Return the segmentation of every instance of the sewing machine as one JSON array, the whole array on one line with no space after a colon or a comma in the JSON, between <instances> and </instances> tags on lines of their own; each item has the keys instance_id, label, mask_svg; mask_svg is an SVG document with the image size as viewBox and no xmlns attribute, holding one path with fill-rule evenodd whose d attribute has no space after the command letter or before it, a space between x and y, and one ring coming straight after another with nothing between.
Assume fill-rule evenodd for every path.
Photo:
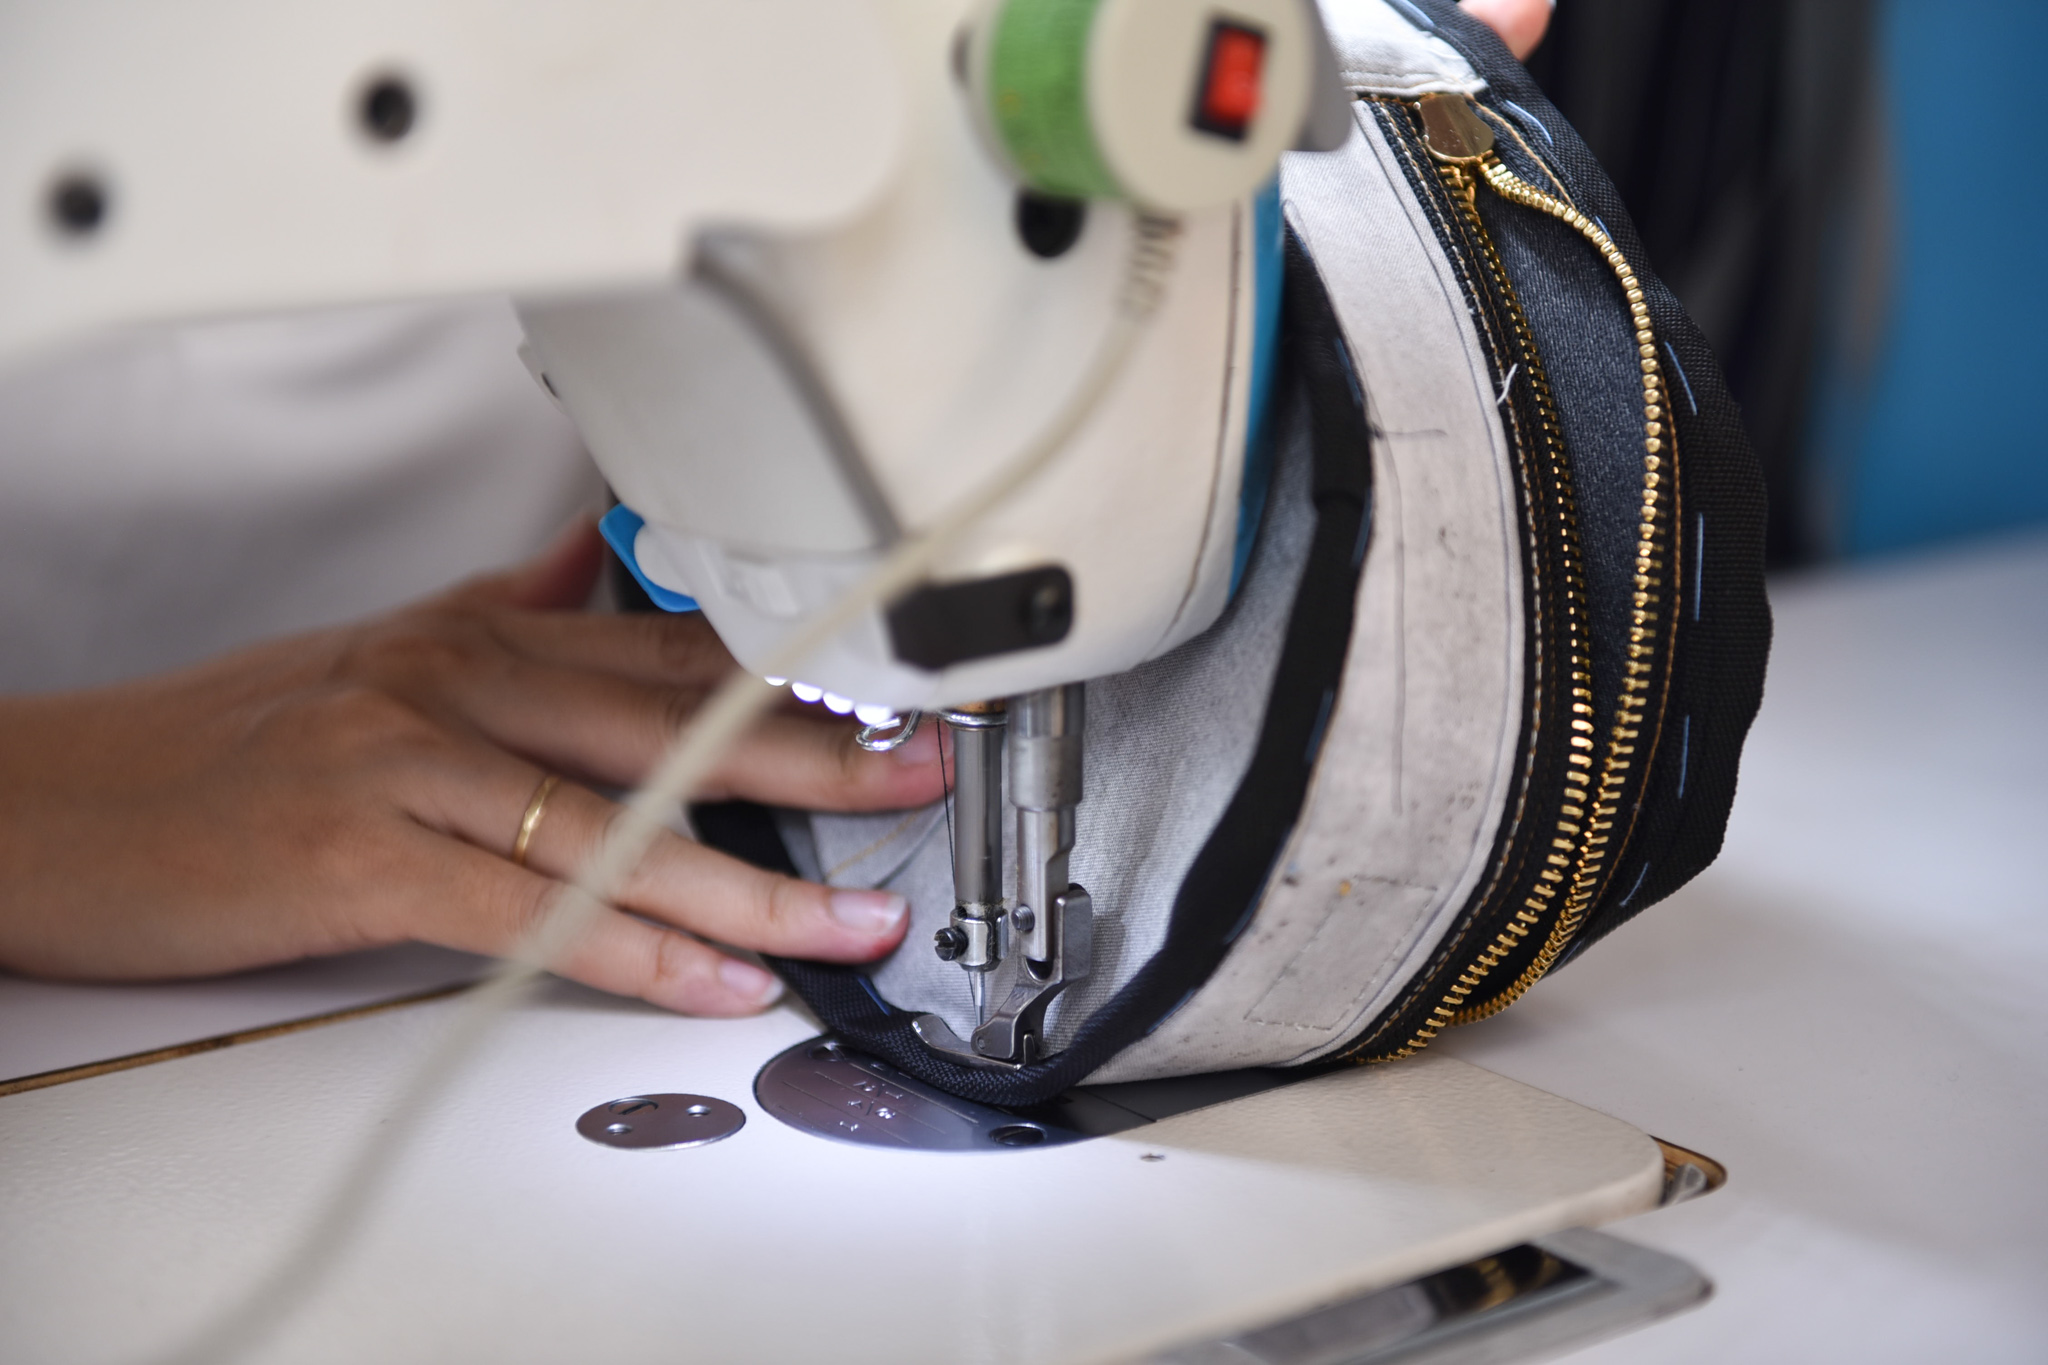
<instances>
[{"instance_id":1,"label":"sewing machine","mask_svg":"<svg viewBox=\"0 0 2048 1365\"><path fill-rule=\"evenodd\" d=\"M983 1022L969 1043L932 1015L930 1041L968 1060L1029 1061L1053 997L1090 972L1090 901L1066 873L1081 789L1082 680L1129 669L1204 630L1225 605L1251 533L1245 453L1260 421L1277 313L1278 210L1254 202L1286 148L1340 145L1350 125L1326 36L1309 0L1242 0L1225 16L1172 0L1117 0L1087 24L1050 5L784 0L760 4L283 5L200 0L140 15L122 4L11 7L0 21L0 194L19 207L0 239L0 359L116 324L387 297L493 290L516 299L534 375L570 414L620 500L605 531L659 606L703 610L738 659L755 667L896 545L999 472L1106 363L1118 371L1053 464L943 553L921 585L843 628L788 681L800 697L861 716L876 744L900 742L934 710L959 753L958 910L931 948L968 974ZM1122 363L1094 353L1133 307L1152 315ZM1005 804L1013 810L1017 895L1004 899Z\"/></svg>"},{"instance_id":2,"label":"sewing machine","mask_svg":"<svg viewBox=\"0 0 2048 1365\"><path fill-rule=\"evenodd\" d=\"M1321 21L1307 0L1233 0L1226 13L1171 0L1106 0L1091 26L1058 4L815 0L360 3L193 0L172 7L69 0L0 9L0 294L0 361L115 326L391 297L492 291L516 299L534 375L571 415L620 500L605 532L657 606L703 611L741 662L756 669L863 574L991 479L1092 385L1101 389L1042 473L949 544L920 585L852 621L780 684L865 723L868 744L900 743L928 713L956 754L955 912L928 950L966 973L979 1025L965 1039L934 1015L920 1022L925 1044L971 1064L1015 1065L1039 1056L1046 1007L1092 968L1093 905L1066 868L1087 823L1081 805L1082 680L1129 669L1201 633L1228 603L1263 493L1245 455L1261 420L1277 311L1278 210L1266 192L1283 151L1332 147L1351 127ZM1661 1196L1663 1159L1641 1133L1454 1063L1277 1087L1275 1077L1150 1111L1129 1093L1069 1097L1057 1115L985 1114L830 1048L790 1011L735 1029L684 1021L706 1122L746 1093L788 1129L717 1149L733 1199L804 1160L857 1184L873 1172L836 1144L798 1145L797 1133L866 1143L918 1112L971 1147L1045 1146L1022 1182L992 1181L969 1240L1050 1216L1157 1220L1165 1199L1227 1187L1234 1211L1183 1230L1229 1243L1259 1225L1267 1200L1341 1192L1298 1251L1265 1265L1233 1252L1189 1284L1156 1283L1133 1314L1057 1315L1116 1268L1115 1247L1072 1256L1063 1281L999 1257L962 1282L981 1306L974 1337L1025 1355L1149 1351L1441 1267L1512 1241L1649 1207ZM627 1137L667 1100L626 1077L674 1044L581 1005L566 1035L617 1073L584 1138ZM959 1190L902 1166L884 1184L902 1253L943 1246ZM550 1115L524 1168L581 1189L592 1156ZM835 1353L831 1332L790 1337L795 1353L944 1358L966 1340L949 1331ZM836 1085L868 1098L863 1138L789 1100ZM1156 1155L1201 1173L1175 1196L1130 1183ZM723 1256L664 1262L718 1300ZM726 1356L746 1340L738 1308L705 1330ZM798 1238L829 1199L775 1214L779 1236ZM1489 1178L1521 1140L1557 1157ZM1372 1142L1324 1140L1368 1111L1382 1116ZM622 1348L665 1328L659 1317L620 1319ZM1403 1131L1468 1136L1419 1158ZM1189 1316L1235 1274L1247 1287ZM1360 1245L1345 1227L1390 1214ZM363 1058L322 1054L351 1075Z\"/></svg>"}]
</instances>

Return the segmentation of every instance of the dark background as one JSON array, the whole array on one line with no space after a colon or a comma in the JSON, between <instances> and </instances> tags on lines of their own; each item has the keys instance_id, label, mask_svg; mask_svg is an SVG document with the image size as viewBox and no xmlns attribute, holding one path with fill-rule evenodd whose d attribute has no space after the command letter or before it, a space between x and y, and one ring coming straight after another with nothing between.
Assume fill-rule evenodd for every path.
<instances>
[{"instance_id":1,"label":"dark background","mask_svg":"<svg viewBox=\"0 0 2048 1365\"><path fill-rule=\"evenodd\" d=\"M2031 412L2048 350L2033 322L2048 299L2035 259L2044 181L2019 151L2048 38L2048 5L2032 0L1559 0L1551 31L1527 64L1610 172L1637 222L1651 259L1716 345L1763 461L1773 496L1768 548L1774 565L1880 552L2048 520L2048 440Z\"/></svg>"}]
</instances>

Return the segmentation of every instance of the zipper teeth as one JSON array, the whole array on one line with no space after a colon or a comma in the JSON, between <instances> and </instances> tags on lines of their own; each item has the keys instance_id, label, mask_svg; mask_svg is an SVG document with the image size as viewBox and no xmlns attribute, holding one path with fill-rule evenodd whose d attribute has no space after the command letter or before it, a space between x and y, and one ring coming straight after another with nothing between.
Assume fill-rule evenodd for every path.
<instances>
[{"instance_id":1,"label":"zipper teeth","mask_svg":"<svg viewBox=\"0 0 2048 1365\"><path fill-rule=\"evenodd\" d=\"M1491 1016L1513 1003L1550 969L1580 929L1610 870L1608 857L1624 785L1630 776L1644 722L1658 645L1658 599L1664 583L1668 514L1665 470L1667 433L1665 393L1653 328L1640 280L1606 231L1580 210L1526 183L1490 154L1479 167L1490 188L1508 200L1560 219L1593 244L1616 277L1629 305L1642 373L1643 471L1631 605L1631 624L1616 709L1578 859L1561 914L1537 956L1508 988L1490 1000L1460 1011L1451 1022L1464 1023Z\"/></svg>"},{"instance_id":2,"label":"zipper teeth","mask_svg":"<svg viewBox=\"0 0 2048 1365\"><path fill-rule=\"evenodd\" d=\"M1570 698L1563 806L1529 894L1489 945L1456 978L1426 1018L1399 1048L1368 1060L1395 1060L1412 1056L1459 1019L1467 1001L1491 975L1554 912L1562 924L1583 859L1582 826L1594 765L1594 697L1587 642L1588 609L1572 479L1554 399L1532 332L1491 237L1477 211L1472 167L1450 164L1438 168L1477 243L1484 266L1503 303L1537 409L1551 480L1564 604L1562 619ZM1543 946L1548 949L1557 936L1554 930Z\"/></svg>"}]
</instances>

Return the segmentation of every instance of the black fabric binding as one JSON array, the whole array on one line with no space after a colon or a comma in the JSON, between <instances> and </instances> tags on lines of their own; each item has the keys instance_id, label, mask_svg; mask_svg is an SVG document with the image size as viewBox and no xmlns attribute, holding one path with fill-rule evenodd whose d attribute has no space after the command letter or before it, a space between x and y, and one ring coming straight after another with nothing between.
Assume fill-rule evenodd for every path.
<instances>
[{"instance_id":1,"label":"black fabric binding","mask_svg":"<svg viewBox=\"0 0 2048 1365\"><path fill-rule=\"evenodd\" d=\"M1408 0L1489 84L1480 101L1519 128L1584 211L1594 214L1643 280L1656 332L1675 354L1679 373L1668 373L1679 460L1680 518L1673 541L1684 584L1673 625L1677 633L1663 737L1646 784L1639 789L1635 834L1612 868L1603 897L1577 939L1573 955L1649 905L1671 894L1711 862L1720 848L1734 794L1741 746L1761 700L1772 628L1762 572L1766 510L1763 476L1738 410L1705 338L1655 272L1621 199L1587 147L1492 31L1449 0ZM1569 343L1570 305L1526 290L1522 300L1547 356ZM1627 618L1616 574L1594 571L1589 582L1601 634ZM1602 420L1584 410L1600 396L1575 388L1553 370L1557 398L1569 432L1575 416L1589 429ZM1615 550L1607 518L1587 515L1582 525L1590 561ZM1597 494L1604 475L1573 452L1582 497ZM1567 257L1560 242L1558 260L1591 259L1584 248Z\"/></svg>"},{"instance_id":2,"label":"black fabric binding","mask_svg":"<svg viewBox=\"0 0 2048 1365\"><path fill-rule=\"evenodd\" d=\"M1317 519L1254 756L1228 807L1188 872L1177 894L1163 945L1057 1055L1014 1071L952 1064L925 1047L911 1031L911 1015L890 1007L859 968L784 959L770 961L822 1020L849 1042L933 1084L970 1099L1012 1107L1038 1103L1067 1090L1160 1023L1206 981L1255 911L1273 864L1298 819L1329 710L1340 685L1370 526L1371 452L1363 395L1322 281L1306 251L1290 231L1287 244L1282 323L1283 398L1294 415L1307 414L1313 457L1312 493ZM760 808L704 807L697 827L706 841L765 865L789 870L788 856ZM900 951L924 951L926 946L911 942Z\"/></svg>"}]
</instances>

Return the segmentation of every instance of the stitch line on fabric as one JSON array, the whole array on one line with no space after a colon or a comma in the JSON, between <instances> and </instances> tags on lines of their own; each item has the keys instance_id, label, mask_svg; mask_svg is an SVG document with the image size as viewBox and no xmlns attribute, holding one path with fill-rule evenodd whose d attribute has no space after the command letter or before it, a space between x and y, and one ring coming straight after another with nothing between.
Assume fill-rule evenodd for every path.
<instances>
[{"instance_id":1,"label":"stitch line on fabric","mask_svg":"<svg viewBox=\"0 0 2048 1365\"><path fill-rule=\"evenodd\" d=\"M1514 665L1519 699L1511 716L1503 715L1503 739L1510 745L1482 798L1497 814L1463 851L1463 867L1413 923L1403 942L1384 946L1385 964L1350 1020L1307 1049L1297 1061L1354 1061L1359 1037L1401 1004L1399 993L1419 955L1432 962L1443 947L1434 936L1447 935L1454 946L1469 938L1468 910L1502 898L1505 884L1524 871L1533 854L1524 847L1531 803L1530 788L1541 753L1516 736L1531 715L1547 715L1551 706L1535 694L1530 661L1547 657L1544 642L1517 631L1521 651ZM1447 235L1432 180L1423 180L1412 149L1388 130L1407 102L1368 94L1358 117L1378 173L1400 188L1408 210L1401 216L1406 233L1429 260L1430 280L1448 308L1464 312L1467 339L1460 339L1473 398L1483 405L1502 382L1497 324L1475 300L1465 242ZM1536 550L1528 509L1541 501L1516 441L1526 439L1527 382L1502 414L1497 407L1488 416L1488 451L1499 463L1502 528L1515 548L1511 612L1532 623L1547 620L1548 609L1528 585L1544 583L1549 575ZM1446 437L1443 428L1388 431L1374 418L1370 427L1376 442ZM1394 464L1380 467L1380 521L1385 521L1385 494L1399 496ZM1297 219L1291 199L1288 218L1304 237L1313 237ZM1383 995L1392 995L1385 1006L1370 1005Z\"/></svg>"},{"instance_id":2,"label":"stitch line on fabric","mask_svg":"<svg viewBox=\"0 0 2048 1365\"><path fill-rule=\"evenodd\" d=\"M1486 296L1478 282L1468 248L1436 196L1441 183L1423 167L1393 124L1402 113L1383 101L1375 101L1375 111L1385 143L1408 169L1416 200L1437 230L1446 261L1453 265L1480 340L1494 360L1508 353L1504 341L1484 303ZM1470 903L1480 905L1490 903L1519 868L1516 847L1528 809L1537 755L1533 744L1526 753L1511 812L1503 816L1502 852L1483 890ZM1539 680L1545 670L1545 585L1547 567L1537 543L1533 517L1524 515L1522 529L1527 571L1529 672ZM1520 412L1511 403L1503 408L1504 424L1512 429L1508 444L1518 453L1513 463L1521 496L1532 510L1540 502L1530 461L1522 455L1529 443ZM1477 916L1464 917L1431 956L1436 963L1455 955L1475 930ZM1527 702L1532 730L1540 724L1545 711L1541 686L1531 686ZM1413 989L1388 1012L1390 1022L1412 1008L1417 991ZM1384 1026L1346 1048L1346 1055L1359 1053L1386 1030Z\"/></svg>"},{"instance_id":3,"label":"stitch line on fabric","mask_svg":"<svg viewBox=\"0 0 2048 1365\"><path fill-rule=\"evenodd\" d=\"M899 822L858 852L844 859L823 874L823 879L828 885L835 878L881 851L898 838L919 818L932 816L934 807L928 806L907 813ZM930 830L923 831L917 841L920 845ZM874 884L880 885L890 879L885 876ZM888 874L893 877L900 867ZM940 822L932 820L933 826Z\"/></svg>"},{"instance_id":4,"label":"stitch line on fabric","mask_svg":"<svg viewBox=\"0 0 2048 1365\"><path fill-rule=\"evenodd\" d=\"M1340 82L1355 96L1374 97L1389 95L1410 96L1442 92L1447 89L1462 90L1467 87L1449 82L1440 73L1399 70L1381 70L1360 66L1345 65L1339 69Z\"/></svg>"},{"instance_id":5,"label":"stitch line on fabric","mask_svg":"<svg viewBox=\"0 0 2048 1365\"><path fill-rule=\"evenodd\" d=\"M1445 1022L1457 1023L1483 1017L1508 1004L1553 965L1560 948L1586 920L1586 909L1596 906L1612 875L1601 867L1612 819L1632 766L1638 781L1645 780L1665 718L1664 704L1672 689L1671 663L1677 647L1676 630L1667 632L1663 645L1665 667L1648 753L1638 743L1643 699L1634 695L1648 685L1642 675L1656 666L1643 660L1651 655L1660 586L1670 594L1663 599L1675 608L1683 601L1677 581L1660 583L1658 572L1667 562L1659 552L1659 501L1670 502L1670 540L1679 540L1678 440L1676 430L1661 423L1649 304L1632 268L1601 225L1598 230L1583 212L1524 183L1494 156L1483 160L1480 174L1502 197L1565 221L1599 249L1626 293L1641 349L1645 404L1643 499L1639 514L1635 603L1624 690L1612 722L1610 745L1589 830L1579 852L1565 909L1536 958L1512 986L1484 1002L1458 1011ZM1528 931L1510 922L1493 948L1459 978L1436 1013L1455 1007L1499 965L1503 955L1518 951ZM1472 172L1443 174L1452 201L1464 209L1492 280L1503 274L1477 213ZM1527 334L1511 283L1501 278L1505 306L1519 337ZM1434 1037L1440 1026L1434 1015L1394 1057L1408 1055ZM1553 839L1553 846L1568 854L1581 830L1576 824L1559 826L1569 838ZM1638 800L1631 810L1621 844L1625 848L1643 811ZM1667 551L1674 580L1680 546L1673 542ZM1532 370L1532 382L1548 396L1540 370ZM1565 546L1573 545L1571 522L1567 517ZM1546 907L1531 899L1526 908L1540 914ZM1544 432L1551 432L1551 417L1544 413ZM1573 643L1574 678L1577 674L1577 646ZM1569 478L1559 486L1569 500ZM1575 821L1580 813L1567 807Z\"/></svg>"},{"instance_id":6,"label":"stitch line on fabric","mask_svg":"<svg viewBox=\"0 0 2048 1365\"><path fill-rule=\"evenodd\" d=\"M1416 200L1437 230L1446 260L1452 264L1483 345L1496 362L1511 352L1496 320L1485 306L1486 294L1461 229L1440 199L1442 182L1423 165L1395 125L1405 112L1379 100L1374 105L1383 139L1407 168ZM1532 440L1515 405L1501 407L1511 449L1519 490L1531 514L1522 515L1523 546L1527 567L1529 673L1540 681L1547 667L1545 648L1547 599L1544 594L1548 567L1537 541L1533 510L1541 502L1528 452ZM1532 744L1524 759L1512 811L1503 821L1502 852L1484 889L1470 904L1489 904L1521 866L1514 853L1527 815L1537 755ZM1468 916L1438 946L1432 960L1441 961L1456 953L1473 933L1477 916ZM1528 693L1529 723L1532 731L1541 725L1546 711L1541 685L1532 685ZM1412 1008L1413 999L1397 1003L1390 1020ZM1349 1051L1361 1050L1383 1031L1354 1043Z\"/></svg>"},{"instance_id":7,"label":"stitch line on fabric","mask_svg":"<svg viewBox=\"0 0 2048 1365\"><path fill-rule=\"evenodd\" d=\"M1388 520L1393 528L1395 542L1391 556L1394 570L1393 600L1394 608L1393 648L1395 669L1393 747L1390 798L1392 811L1398 813L1402 806L1406 740L1408 652L1406 648L1407 544L1405 529L1406 511L1397 460L1389 442L1385 478L1391 497Z\"/></svg>"},{"instance_id":8,"label":"stitch line on fabric","mask_svg":"<svg viewBox=\"0 0 2048 1365\"><path fill-rule=\"evenodd\" d=\"M1434 185L1434 178L1426 176L1394 124L1401 112L1385 100L1372 100L1372 110L1386 147L1398 158L1408 173L1414 197L1434 229L1445 261L1453 268L1469 316L1490 357L1502 355L1501 341L1484 306L1463 241L1451 231L1440 204L1421 187ZM1500 842L1501 852L1484 887L1470 903L1485 904L1493 900L1516 864L1515 849L1527 808L1536 755L1532 745L1525 755L1511 811L1504 812ZM1543 650L1543 559L1533 543L1534 526L1526 516L1521 518L1528 572L1530 672L1541 677ZM1439 943L1429 959L1433 965L1455 954L1473 931L1475 917L1465 916L1454 922L1445 942ZM1537 497L1525 459L1513 459L1520 496L1532 507ZM1510 404L1501 411L1510 447L1519 450L1522 429L1519 412ZM1382 1025L1344 1047L1337 1055L1345 1060L1359 1055L1387 1029ZM1412 986L1384 1014L1393 1021L1413 1007L1416 991ZM1543 712L1540 688L1530 688L1527 703L1533 716Z\"/></svg>"},{"instance_id":9,"label":"stitch line on fabric","mask_svg":"<svg viewBox=\"0 0 2048 1365\"><path fill-rule=\"evenodd\" d=\"M1326 932L1339 922L1339 914L1348 892L1329 905L1322 920L1276 975L1264 993L1246 1009L1241 1021L1255 1025L1326 1034L1337 1032L1347 1025L1361 1001L1379 989L1385 974L1363 982L1353 996L1345 1001L1335 1020L1328 1024L1303 1023L1283 1018L1263 1017L1260 1012L1275 992L1294 975L1297 966L1310 958ZM1410 932L1432 916L1437 904L1436 898L1441 889L1377 876L1359 875L1356 880L1360 883L1375 883L1383 887L1425 892L1429 897L1415 914ZM1353 884L1347 878L1344 887Z\"/></svg>"},{"instance_id":10,"label":"stitch line on fabric","mask_svg":"<svg viewBox=\"0 0 2048 1365\"><path fill-rule=\"evenodd\" d=\"M1536 152L1513 122L1482 103L1474 101L1473 108L1510 137L1548 182L1556 197L1576 208L1577 204L1567 187L1545 159Z\"/></svg>"},{"instance_id":11,"label":"stitch line on fabric","mask_svg":"<svg viewBox=\"0 0 2048 1365\"><path fill-rule=\"evenodd\" d=\"M1480 213L1472 174L1439 170L1439 176L1484 267L1492 298L1530 371L1529 396L1542 439L1536 465L1546 476L1545 496L1555 503L1561 520L1545 529L1560 564L1565 649L1573 716L1561 779L1564 797L1546 854L1521 906L1447 988L1427 1017L1411 1026L1408 1041L1383 1059L1390 1060L1414 1054L1450 1025L1492 1012L1494 999L1509 1000L1546 969L1580 918L1588 869L1596 867L1613 807L1609 794L1618 751L1611 742L1597 793L1592 785L1593 695L1584 624L1585 592L1577 535L1571 458L1531 327ZM1467 1003L1495 969L1529 945L1540 945L1536 960L1506 992L1474 1004ZM1525 186L1565 217L1584 219L1575 209ZM1554 908L1558 917L1541 940L1530 936ZM1572 866L1568 881L1560 869Z\"/></svg>"},{"instance_id":12,"label":"stitch line on fabric","mask_svg":"<svg viewBox=\"0 0 2048 1365\"><path fill-rule=\"evenodd\" d=\"M1489 311L1465 230L1448 205L1440 178L1422 164L1399 123L1406 111L1385 100L1373 100L1372 106L1383 142L1405 168L1416 201L1436 231L1437 245L1455 272L1477 335L1495 367L1510 351L1497 321ZM1529 613L1526 667L1531 682L1525 701L1531 733L1540 727L1547 712L1542 683L1549 665L1544 647L1547 625L1546 566L1535 517L1542 495L1535 485L1532 439L1515 404L1500 408L1523 506L1520 516L1526 573L1526 608ZM1525 747L1510 810L1504 812L1495 857L1486 885L1469 900L1467 905L1489 906L1520 872L1532 850L1519 847L1528 817L1538 753L1534 744ZM1368 1060L1371 1047L1427 997L1424 985L1412 985L1381 1016L1381 1023L1334 1054L1336 1060ZM1479 928L1480 914L1462 916L1416 978L1425 983L1447 962L1455 958Z\"/></svg>"}]
</instances>

